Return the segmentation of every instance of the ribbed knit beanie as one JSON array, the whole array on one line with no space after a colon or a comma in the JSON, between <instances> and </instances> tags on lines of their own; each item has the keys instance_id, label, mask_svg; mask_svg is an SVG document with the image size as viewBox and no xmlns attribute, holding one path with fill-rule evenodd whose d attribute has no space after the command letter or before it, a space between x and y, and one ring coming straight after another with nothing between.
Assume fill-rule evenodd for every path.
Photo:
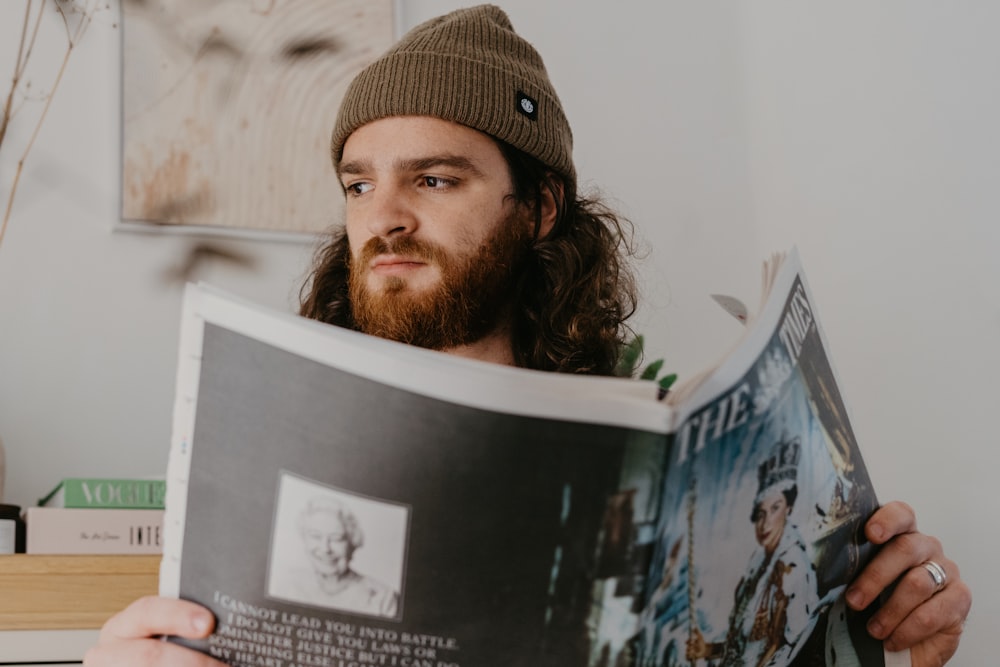
<instances>
[{"instance_id":1,"label":"ribbed knit beanie","mask_svg":"<svg viewBox=\"0 0 1000 667\"><path fill-rule=\"evenodd\" d=\"M545 165L575 182L575 171L572 159L572 133L538 51L516 33L503 10L490 4L461 9L430 20L412 29L393 47L365 69L351 83L342 102L334 128L331 147L334 166L339 167L345 141L360 126L381 118L406 115L424 115L450 120L491 135L540 160Z\"/></svg>"}]
</instances>

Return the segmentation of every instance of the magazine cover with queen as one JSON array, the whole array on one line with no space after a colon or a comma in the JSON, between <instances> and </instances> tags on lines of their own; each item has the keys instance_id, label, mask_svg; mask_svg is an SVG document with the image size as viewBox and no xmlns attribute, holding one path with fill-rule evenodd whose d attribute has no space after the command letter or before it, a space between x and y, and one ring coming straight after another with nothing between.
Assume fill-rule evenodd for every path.
<instances>
[{"instance_id":1,"label":"magazine cover with queen","mask_svg":"<svg viewBox=\"0 0 1000 667\"><path fill-rule=\"evenodd\" d=\"M645 526L652 539L636 541L637 563L648 564L641 577L641 593L631 598L632 608L619 610L617 627L625 629L624 615L636 619L639 630L627 637L616 629L615 613L603 618L592 658L592 665L752 667L872 665L884 665L883 648L864 631L870 613L854 614L844 605L842 592L872 554L863 534L863 524L878 505L827 357L805 286L796 274L777 325L751 367L724 392L711 391L715 398L687 413L676 432L653 526ZM604 610L612 609L613 590L622 586L605 580Z\"/></svg>"}]
</instances>

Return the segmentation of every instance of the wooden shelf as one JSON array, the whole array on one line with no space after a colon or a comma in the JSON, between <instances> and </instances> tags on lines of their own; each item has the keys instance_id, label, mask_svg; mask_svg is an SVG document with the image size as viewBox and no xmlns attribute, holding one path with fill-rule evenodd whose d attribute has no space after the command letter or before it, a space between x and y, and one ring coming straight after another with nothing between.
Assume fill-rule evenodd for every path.
<instances>
[{"instance_id":1,"label":"wooden shelf","mask_svg":"<svg viewBox=\"0 0 1000 667\"><path fill-rule=\"evenodd\" d=\"M158 572L161 556L33 555L0 555L0 630L43 630L97 629L111 616L139 597L156 594L158 587Z\"/></svg>"}]
</instances>

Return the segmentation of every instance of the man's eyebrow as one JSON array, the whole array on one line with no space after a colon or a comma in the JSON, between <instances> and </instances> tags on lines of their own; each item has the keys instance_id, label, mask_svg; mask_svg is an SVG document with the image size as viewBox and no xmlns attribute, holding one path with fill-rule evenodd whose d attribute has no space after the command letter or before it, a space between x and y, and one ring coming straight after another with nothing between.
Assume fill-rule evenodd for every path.
<instances>
[{"instance_id":1,"label":"man's eyebrow","mask_svg":"<svg viewBox=\"0 0 1000 667\"><path fill-rule=\"evenodd\" d=\"M452 154L442 154L422 157L397 160L393 166L398 171L413 171L418 172L433 169L439 167L447 167L468 172L479 176L483 175L482 170L471 160L465 156ZM373 163L365 158L341 163L338 171L339 175L357 175L367 173L373 170Z\"/></svg>"},{"instance_id":2,"label":"man's eyebrow","mask_svg":"<svg viewBox=\"0 0 1000 667\"><path fill-rule=\"evenodd\" d=\"M476 175L482 175L482 171L478 168L474 162L465 156L450 154L440 154L418 158L401 160L396 163L397 168L407 171L422 171L432 169L438 167L447 167L472 173Z\"/></svg>"},{"instance_id":3,"label":"man's eyebrow","mask_svg":"<svg viewBox=\"0 0 1000 667\"><path fill-rule=\"evenodd\" d=\"M367 160L357 160L353 161L340 163L338 170L338 176L345 174L357 175L371 171L372 167L372 163Z\"/></svg>"}]
</instances>

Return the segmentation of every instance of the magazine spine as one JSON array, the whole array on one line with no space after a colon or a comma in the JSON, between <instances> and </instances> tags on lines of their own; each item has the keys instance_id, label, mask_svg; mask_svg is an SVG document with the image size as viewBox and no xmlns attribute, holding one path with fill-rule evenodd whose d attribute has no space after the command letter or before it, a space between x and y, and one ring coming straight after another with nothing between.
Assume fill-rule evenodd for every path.
<instances>
[{"instance_id":1,"label":"magazine spine","mask_svg":"<svg viewBox=\"0 0 1000 667\"><path fill-rule=\"evenodd\" d=\"M39 500L38 506L73 508L160 509L164 509L165 481L154 479L68 478L61 481L59 485L45 497Z\"/></svg>"}]
</instances>

